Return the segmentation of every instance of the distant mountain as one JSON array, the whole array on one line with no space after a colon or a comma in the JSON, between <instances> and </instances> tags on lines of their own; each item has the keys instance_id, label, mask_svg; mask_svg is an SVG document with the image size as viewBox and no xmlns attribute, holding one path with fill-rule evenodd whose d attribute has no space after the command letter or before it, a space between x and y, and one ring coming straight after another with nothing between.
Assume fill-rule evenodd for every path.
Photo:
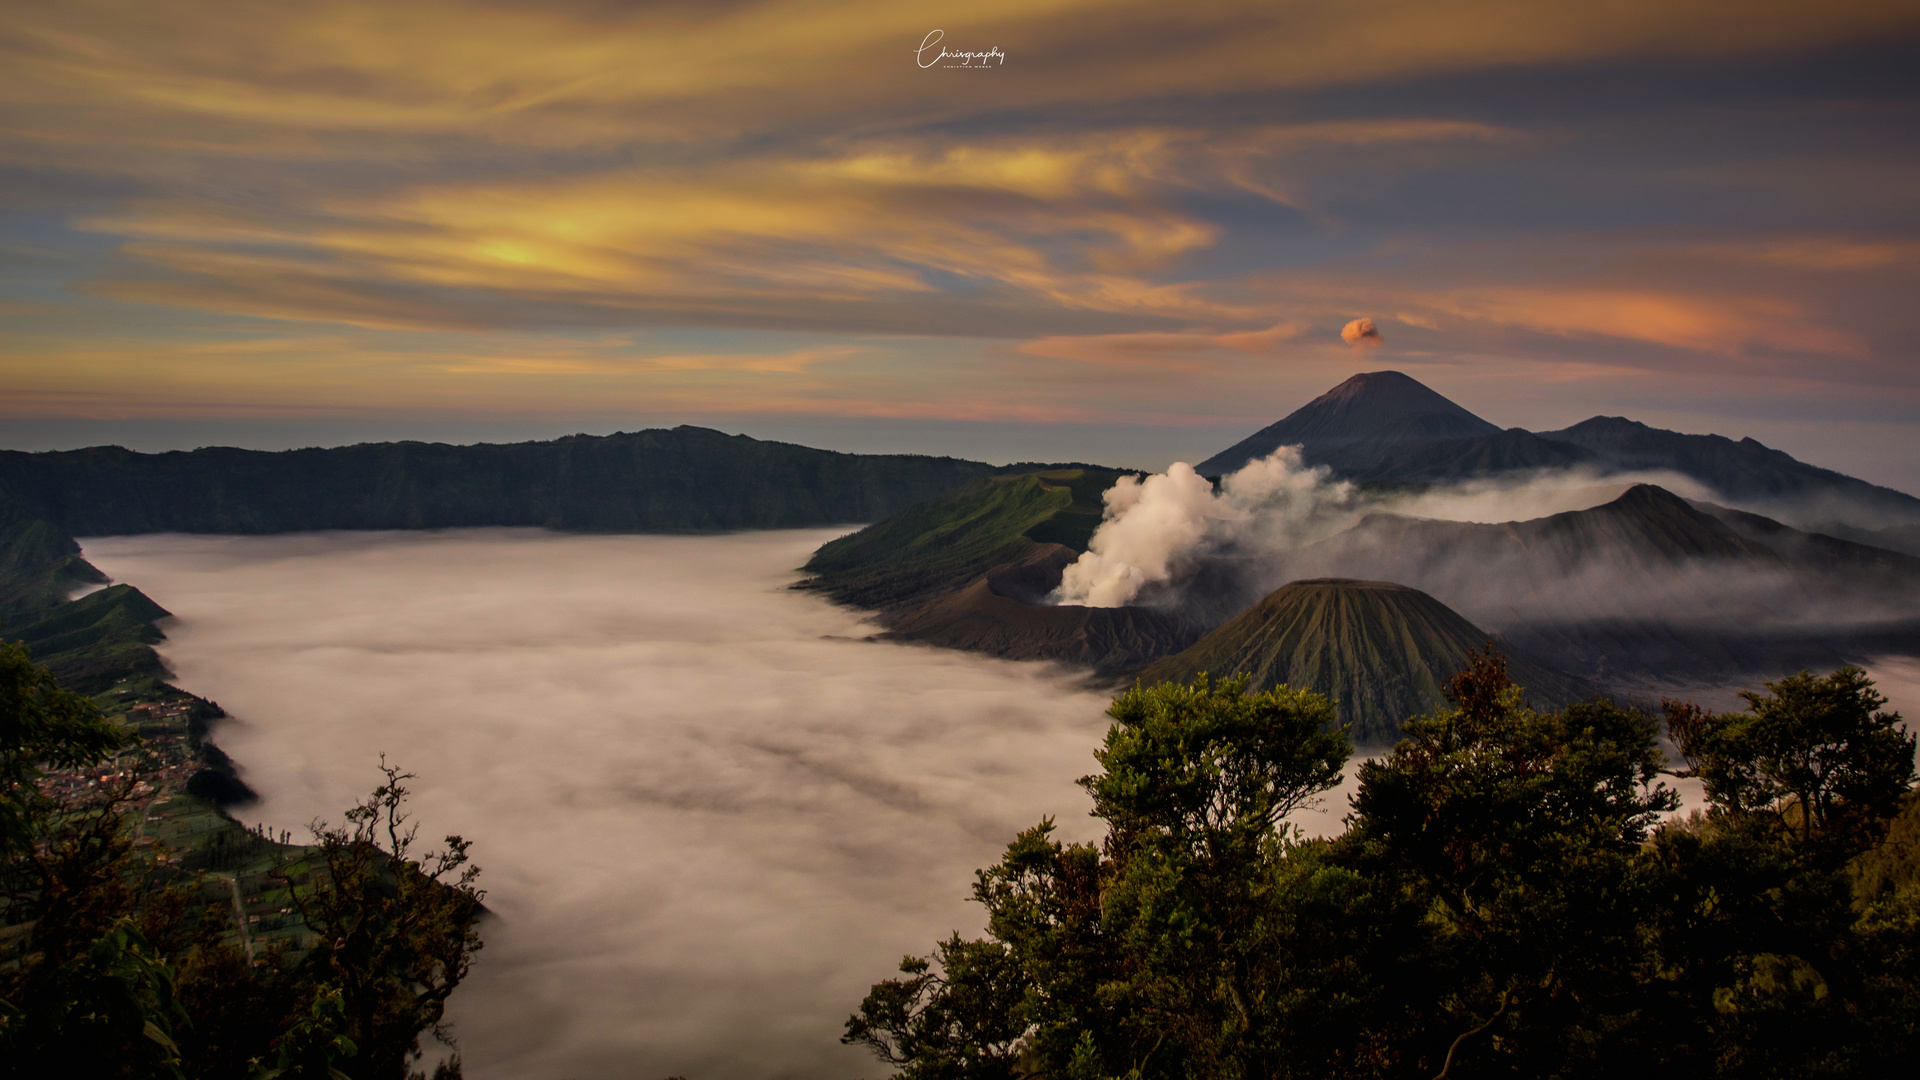
<instances>
[{"instance_id":1,"label":"distant mountain","mask_svg":"<svg viewBox=\"0 0 1920 1080\"><path fill-rule=\"evenodd\" d=\"M1366 458L1349 461L1340 471L1350 478L1371 483L1429 485L1514 472L1601 465L1601 456L1571 444L1554 441L1518 428L1489 434L1452 439L1400 443Z\"/></svg>"},{"instance_id":2,"label":"distant mountain","mask_svg":"<svg viewBox=\"0 0 1920 1080\"><path fill-rule=\"evenodd\" d=\"M1920 498L1808 464L1747 437L1737 441L1716 435L1691 435L1658 429L1621 417L1595 417L1565 429L1541 433L1543 438L1582 448L1617 471L1663 469L1675 471L1706 484L1728 500L1793 507L1797 521L1819 521L1825 512L1851 509L1881 516L1879 524L1920 522Z\"/></svg>"},{"instance_id":3,"label":"distant mountain","mask_svg":"<svg viewBox=\"0 0 1920 1080\"><path fill-rule=\"evenodd\" d=\"M252 534L325 529L408 529L477 526L530 526L584 531L697 533L749 528L782 528L877 520L996 472L993 466L943 457L842 454L685 426L600 437L582 435L542 442L461 446L408 442L275 452L217 448L146 455L114 447L47 453L0 452L0 490L27 516L55 523L75 536L167 531Z\"/></svg>"},{"instance_id":4,"label":"distant mountain","mask_svg":"<svg viewBox=\"0 0 1920 1080\"><path fill-rule=\"evenodd\" d=\"M1497 434L1500 430L1401 372L1383 371L1356 375L1282 419L1200 463L1195 469L1205 476L1222 476L1285 445L1303 445L1305 459L1311 464L1327 464L1340 471L1353 464L1365 462L1398 445Z\"/></svg>"},{"instance_id":5,"label":"distant mountain","mask_svg":"<svg viewBox=\"0 0 1920 1080\"><path fill-rule=\"evenodd\" d=\"M1801 462L1750 438L1735 441L1718 435L1690 435L1654 428L1619 417L1596 417L1562 430L1535 433L1516 428L1502 431L1406 375L1389 371L1358 374L1284 418L1195 467L1205 476L1222 476L1283 445L1300 445L1309 464L1326 465L1342 478L1374 484L1429 485L1548 469L1583 467L1602 473L1669 471L1694 479L1728 500L1804 525L1828 522L1823 528L1871 544L1878 530L1881 545L1910 552L1920 551L1920 539L1899 527L1920 525L1920 498Z\"/></svg>"},{"instance_id":6,"label":"distant mountain","mask_svg":"<svg viewBox=\"0 0 1920 1080\"><path fill-rule=\"evenodd\" d=\"M1865 528L1834 521L1825 521L1811 524L1808 530L1904 554L1920 556L1920 525L1904 525L1875 528Z\"/></svg>"},{"instance_id":7,"label":"distant mountain","mask_svg":"<svg viewBox=\"0 0 1920 1080\"><path fill-rule=\"evenodd\" d=\"M1543 662L1601 684L1624 688L1648 680L1734 680L1856 661L1882 649L1920 656L1920 559L1796 530L1768 518L1687 501L1654 485L1639 485L1605 505L1527 521L1486 525L1373 514L1346 531L1295 554L1273 572L1295 577L1337 574L1395 581L1424 590Z\"/></svg>"},{"instance_id":8,"label":"distant mountain","mask_svg":"<svg viewBox=\"0 0 1920 1080\"><path fill-rule=\"evenodd\" d=\"M1443 707L1445 681L1466 666L1468 651L1484 647L1492 636L1422 591L1386 582L1328 578L1288 583L1182 652L1149 665L1138 675L1143 682L1190 681L1204 671L1218 677L1249 675L1254 690L1286 685L1315 690L1334 698L1356 744L1388 745L1398 737L1401 721ZM1509 671L1538 708L1558 708L1594 693L1578 682L1519 655L1508 654Z\"/></svg>"}]
</instances>

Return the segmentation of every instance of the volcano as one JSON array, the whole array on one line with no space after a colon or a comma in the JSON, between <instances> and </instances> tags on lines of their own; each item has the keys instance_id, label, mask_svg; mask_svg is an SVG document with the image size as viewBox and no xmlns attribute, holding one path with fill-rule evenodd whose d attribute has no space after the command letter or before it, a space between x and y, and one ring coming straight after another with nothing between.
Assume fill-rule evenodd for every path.
<instances>
[{"instance_id":1,"label":"volcano","mask_svg":"<svg viewBox=\"0 0 1920 1080\"><path fill-rule=\"evenodd\" d=\"M1339 714L1357 744L1385 745L1397 738L1401 722L1445 705L1442 689L1449 678L1466 666L1468 651L1486 646L1493 637L1425 592L1394 583L1324 577L1289 583L1185 650L1147 667L1140 675L1143 682L1190 681L1204 671L1217 678L1247 675L1254 690L1286 685L1322 692L1336 701ZM1523 656L1508 656L1509 672L1537 708L1557 708L1590 695L1590 689Z\"/></svg>"},{"instance_id":2,"label":"volcano","mask_svg":"<svg viewBox=\"0 0 1920 1080\"><path fill-rule=\"evenodd\" d=\"M1301 445L1308 463L1332 465L1336 470L1371 459L1397 445L1497 435L1500 429L1397 370L1357 374L1279 421L1195 466L1203 476L1220 476L1237 470L1253 459L1266 456L1283 445Z\"/></svg>"}]
</instances>

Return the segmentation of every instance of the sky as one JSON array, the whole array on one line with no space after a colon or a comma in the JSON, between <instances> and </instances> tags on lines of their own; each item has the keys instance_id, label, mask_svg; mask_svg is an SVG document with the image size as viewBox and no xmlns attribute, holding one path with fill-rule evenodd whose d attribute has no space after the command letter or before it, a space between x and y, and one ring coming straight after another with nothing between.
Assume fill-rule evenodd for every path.
<instances>
[{"instance_id":1,"label":"sky","mask_svg":"<svg viewBox=\"0 0 1920 1080\"><path fill-rule=\"evenodd\" d=\"M1279 2L649 3L573 0L259 3L8 3L0 20L0 446L35 450L116 441L142 450L224 443L270 448L392 438L496 440L692 423L825 447L1156 466L1209 455L1360 370L1401 369L1497 424L1547 431L1600 413L1760 441L1878 482L1920 492L1920 8L1906 0L1605 0L1283 0ZM1380 334L1349 346L1340 329L1365 316Z\"/></svg>"}]
</instances>

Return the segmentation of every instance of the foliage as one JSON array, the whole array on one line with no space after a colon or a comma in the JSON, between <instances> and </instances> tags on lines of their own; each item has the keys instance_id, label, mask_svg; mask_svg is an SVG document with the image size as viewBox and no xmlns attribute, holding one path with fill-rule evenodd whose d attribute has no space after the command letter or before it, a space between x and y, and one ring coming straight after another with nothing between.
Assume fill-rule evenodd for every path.
<instances>
[{"instance_id":1,"label":"foliage","mask_svg":"<svg viewBox=\"0 0 1920 1080\"><path fill-rule=\"evenodd\" d=\"M1847 666L1822 679L1803 672L1766 684L1768 694L1742 693L1750 708L1741 714L1716 714L1689 704L1666 702L1669 729L1688 767L1681 775L1700 777L1717 809L1737 820L1765 819L1775 827L1794 833L1803 849L1818 845L1849 854L1874 840L1878 824L1891 816L1912 783L1915 737L1900 730L1900 714L1881 711L1886 702L1860 668Z\"/></svg>"},{"instance_id":2,"label":"foliage","mask_svg":"<svg viewBox=\"0 0 1920 1080\"><path fill-rule=\"evenodd\" d=\"M1671 702L1665 712L1689 774L1709 781L1706 812L1676 819L1654 717L1601 699L1540 713L1489 648L1447 685L1448 708L1409 720L1393 753L1361 764L1346 832L1329 840L1301 840L1286 827L1286 814L1337 782L1347 752L1324 698L1291 690L1249 695L1241 682L1133 689L1115 702L1098 774L1083 780L1108 831L1100 845L1059 843L1050 820L1022 833L973 888L989 919L985 940L951 938L875 987L849 1022L846 1041L869 1045L903 1077L1602 1077L1637 1071L1694 1077L1883 1076L1908 1067L1920 1038L1920 803L1913 793L1913 744L1859 670L1790 676L1747 698L1749 711L1727 718Z\"/></svg>"},{"instance_id":3,"label":"foliage","mask_svg":"<svg viewBox=\"0 0 1920 1080\"><path fill-rule=\"evenodd\" d=\"M1334 710L1324 696L1290 689L1248 694L1243 679L1214 685L1202 681L1132 689L1108 710L1116 722L1097 756L1105 771L1081 780L1110 829L1104 848L1055 842L1050 819L1018 836L998 865L980 873L973 894L988 909L990 941L948 940L929 961L909 958L902 970L912 977L878 984L848 1024L846 1041L867 1044L912 1078L990 1078L1025 1072L1095 1077L1120 1068L1150 1076L1238 1075L1270 1053L1259 1041L1262 1017L1281 996L1258 959L1272 935L1258 913L1290 846L1280 827L1285 815L1337 783L1349 749L1343 735L1330 730Z\"/></svg>"},{"instance_id":4,"label":"foliage","mask_svg":"<svg viewBox=\"0 0 1920 1080\"><path fill-rule=\"evenodd\" d=\"M338 992L343 1019L337 1030L357 1048L356 1076L361 1080L402 1079L419 1055L418 1034L429 1029L449 1044L453 1037L442 1025L446 998L466 975L481 944L477 928L484 893L474 885L480 870L468 861L469 843L457 835L445 837L446 850L415 855L417 828L403 808L411 775L383 762L385 781L363 802L346 812L344 826L316 825L310 880L301 888L285 870L294 904L318 940L304 964L311 978Z\"/></svg>"},{"instance_id":5,"label":"foliage","mask_svg":"<svg viewBox=\"0 0 1920 1080\"><path fill-rule=\"evenodd\" d=\"M30 849L49 802L37 789L45 767L74 768L101 763L131 743L131 736L107 719L85 698L60 688L50 673L30 660L24 645L0 642L0 858L10 860Z\"/></svg>"},{"instance_id":6,"label":"foliage","mask_svg":"<svg viewBox=\"0 0 1920 1080\"><path fill-rule=\"evenodd\" d=\"M449 837L446 851L419 856L404 808L408 775L383 765L386 781L337 828L318 827L313 862L292 894L322 941L301 955L283 943L247 954L238 947L224 878L209 901L199 884L138 849L126 811L152 773L135 740L86 700L62 688L17 645L0 646L0 857L0 1076L194 1077L198 1080L254 1080L264 1064L273 1076L405 1080L417 1058L418 1033L440 1028L445 998L466 974L477 947L481 896L463 839ZM48 769L90 768L92 781L59 796L41 790ZM460 1075L457 1057L434 1070L440 1080Z\"/></svg>"}]
</instances>

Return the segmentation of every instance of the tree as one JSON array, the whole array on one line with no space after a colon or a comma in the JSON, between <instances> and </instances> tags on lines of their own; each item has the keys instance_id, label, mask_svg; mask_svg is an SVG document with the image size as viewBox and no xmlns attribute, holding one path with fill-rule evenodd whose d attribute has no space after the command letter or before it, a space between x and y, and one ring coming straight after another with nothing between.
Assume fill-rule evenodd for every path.
<instances>
[{"instance_id":1,"label":"tree","mask_svg":"<svg viewBox=\"0 0 1920 1080\"><path fill-rule=\"evenodd\" d=\"M140 893L132 884L131 844L121 813L142 773L131 761L86 798L62 803L39 789L47 766L72 769L103 764L134 745L134 737L107 719L86 699L61 688L18 644L0 643L0 921L13 929L0 953L0 1075L36 1076L63 1073L109 1077L178 1076L180 1061L174 1031L185 1018L175 1000L171 970L135 924Z\"/></svg>"},{"instance_id":2,"label":"tree","mask_svg":"<svg viewBox=\"0 0 1920 1080\"><path fill-rule=\"evenodd\" d=\"M1701 778L1715 811L1742 823L1762 822L1794 835L1804 852L1821 848L1843 860L1873 844L1914 781L1915 736L1901 731L1899 714L1883 711L1886 702L1862 669L1850 665L1821 678L1804 671L1766 685L1768 693L1742 692L1749 709L1740 714L1717 714L1687 703L1665 702L1668 729L1688 767L1677 775Z\"/></svg>"},{"instance_id":3,"label":"tree","mask_svg":"<svg viewBox=\"0 0 1920 1080\"><path fill-rule=\"evenodd\" d=\"M417 1036L428 1029L451 1045L453 1035L442 1024L446 999L468 972L481 943L477 928L485 892L474 884L480 871L468 861L469 843L457 835L445 837L446 850L414 855L418 829L403 808L408 792L404 784L415 777L385 763L380 763L385 780L365 801L346 812L344 825L313 824L316 852L305 861L306 871L287 867L277 872L289 885L294 904L317 939L302 968L308 980L338 993L344 1021L336 1031L356 1048L350 1069L355 1080L403 1080L421 1053Z\"/></svg>"},{"instance_id":4,"label":"tree","mask_svg":"<svg viewBox=\"0 0 1920 1080\"><path fill-rule=\"evenodd\" d=\"M1022 833L973 888L989 917L985 941L952 938L872 991L847 1030L914 1080L1320 1077L1607 1077L1637 1072L1726 1078L1879 1077L1910 1067L1920 1031L1920 795L1910 791L1912 740L1885 736L1895 720L1858 672L1787 678L1750 697L1748 719L1681 711L1678 726L1696 769L1716 769L1711 812L1675 820L1653 716L1600 699L1546 714L1531 708L1491 647L1448 684L1448 707L1408 721L1393 752L1362 764L1347 832L1327 842L1289 836L1284 815L1331 783L1345 754L1324 699L1294 691L1252 696L1238 683L1132 690L1115 702L1098 774L1083 780L1109 830L1100 845L1058 842L1050 819ZM1862 831L1856 823L1896 809L1897 819Z\"/></svg>"},{"instance_id":5,"label":"tree","mask_svg":"<svg viewBox=\"0 0 1920 1080\"><path fill-rule=\"evenodd\" d=\"M1109 831L1102 848L1054 842L1051 819L1019 835L999 864L980 873L973 894L988 910L990 941L946 941L929 961L910 958L902 968L912 978L879 983L848 1023L846 1041L867 1044L912 1078L1008 1076L1017 1045L1020 1072L1093 1077L1122 1072L1148 1076L1234 1076L1263 1072L1265 1018L1281 999L1259 958L1271 943L1262 907L1287 848L1284 817L1338 782L1350 749L1326 697L1292 688L1248 694L1245 678L1213 684L1203 676L1196 684L1132 688L1108 709L1115 722L1096 756L1104 771L1082 779Z\"/></svg>"},{"instance_id":6,"label":"tree","mask_svg":"<svg viewBox=\"0 0 1920 1080\"><path fill-rule=\"evenodd\" d=\"M109 721L89 700L61 688L48 671L32 662L24 644L0 642L0 858L11 859L34 847L51 801L39 791L38 782L45 776L44 767L77 768L102 763L134 743L133 735Z\"/></svg>"},{"instance_id":7,"label":"tree","mask_svg":"<svg viewBox=\"0 0 1920 1080\"><path fill-rule=\"evenodd\" d=\"M1645 901L1634 863L1658 816L1677 807L1677 795L1657 782L1663 762L1652 718L1600 699L1576 704L1559 713L1537 713L1508 677L1503 658L1491 648L1474 654L1446 690L1452 707L1405 723L1403 740L1388 757L1361 765L1353 828L1345 841L1357 869L1395 883L1421 902L1426 933L1422 974L1396 1012L1407 1019L1394 1038L1442 1075L1472 1056L1488 1067L1540 1074L1561 1071L1601 1031L1614 1030L1634 1011L1640 911Z\"/></svg>"}]
</instances>

